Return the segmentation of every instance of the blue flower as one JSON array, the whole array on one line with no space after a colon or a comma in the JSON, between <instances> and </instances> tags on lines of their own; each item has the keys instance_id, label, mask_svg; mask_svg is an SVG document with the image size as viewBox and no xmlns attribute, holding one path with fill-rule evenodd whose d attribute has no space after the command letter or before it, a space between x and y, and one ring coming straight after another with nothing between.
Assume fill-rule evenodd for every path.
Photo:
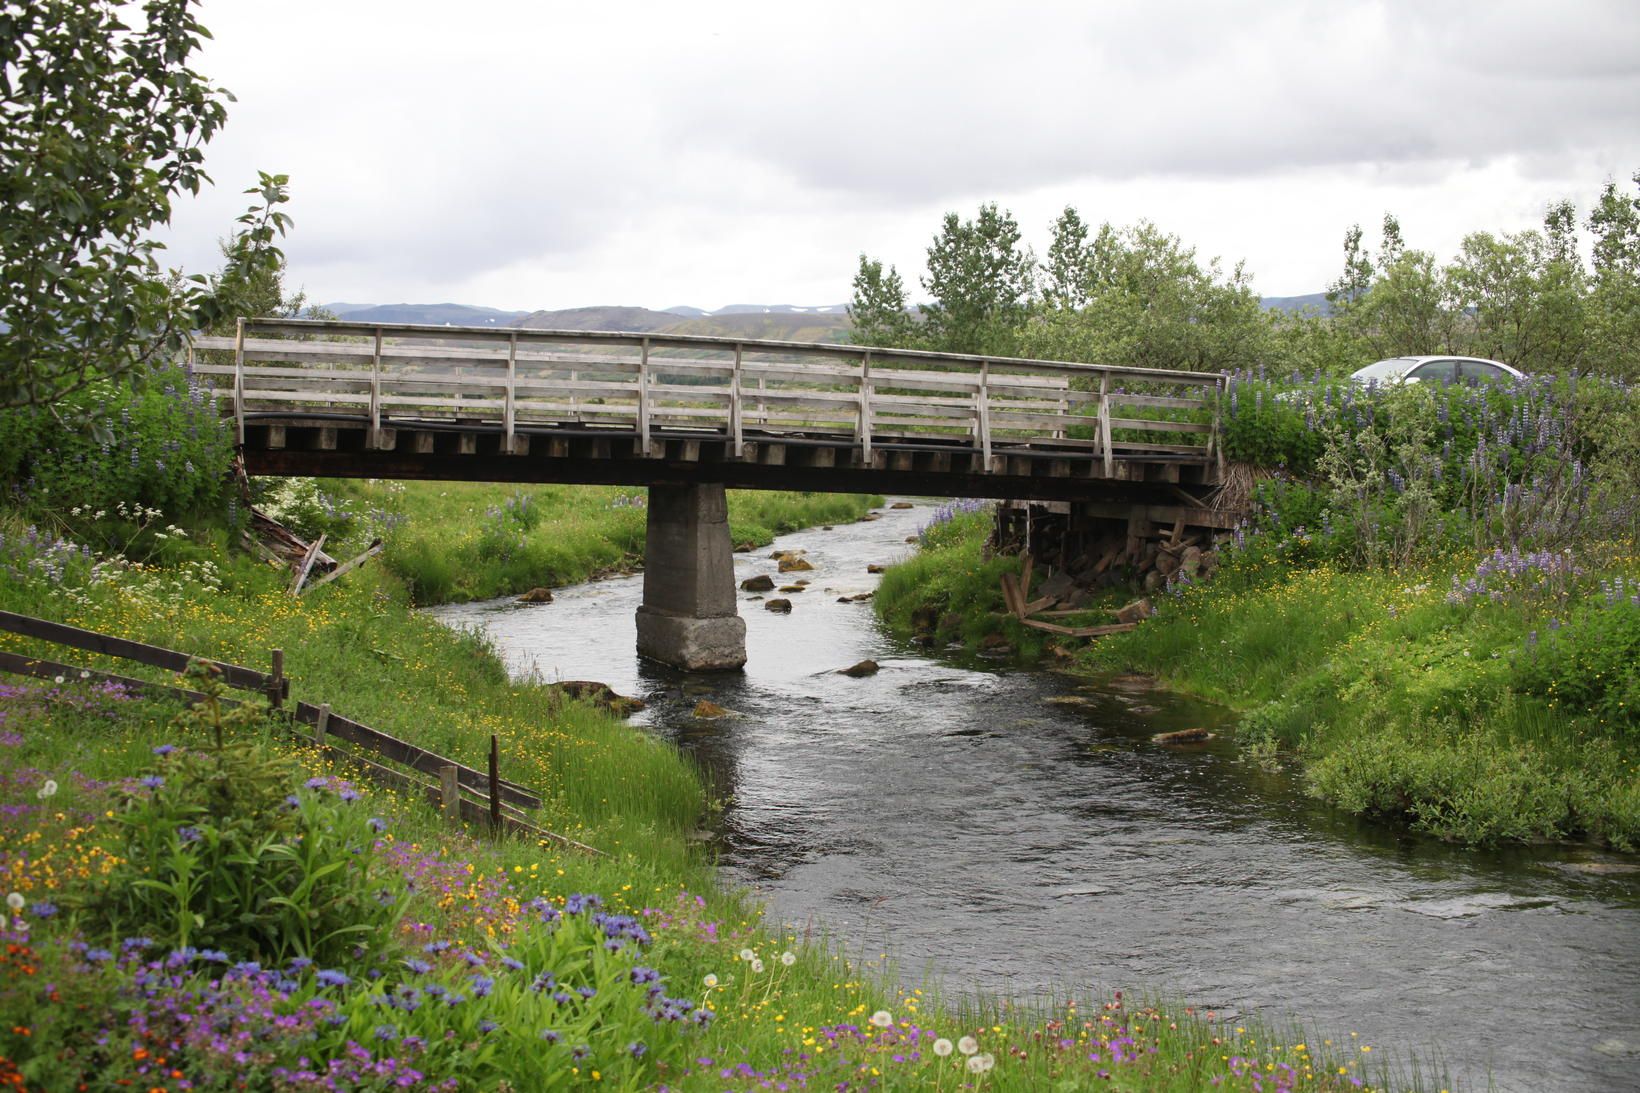
<instances>
[{"instance_id":1,"label":"blue flower","mask_svg":"<svg viewBox=\"0 0 1640 1093\"><path fill-rule=\"evenodd\" d=\"M386 1025L380 1025L375 1030L375 1035L377 1039L385 1041L391 1041L397 1039L397 1031L394 1026Z\"/></svg>"},{"instance_id":2,"label":"blue flower","mask_svg":"<svg viewBox=\"0 0 1640 1093\"><path fill-rule=\"evenodd\" d=\"M153 747L151 750L154 755L163 757L170 754L176 750L175 746L168 744L164 744Z\"/></svg>"},{"instance_id":3,"label":"blue flower","mask_svg":"<svg viewBox=\"0 0 1640 1093\"><path fill-rule=\"evenodd\" d=\"M93 948L87 950L83 955L84 960L88 963L101 963L113 960L113 955L109 950L101 948Z\"/></svg>"},{"instance_id":4,"label":"blue flower","mask_svg":"<svg viewBox=\"0 0 1640 1093\"><path fill-rule=\"evenodd\" d=\"M480 1032L486 1034L495 1030L499 1025L493 1020L486 1019L481 1021L478 1027Z\"/></svg>"},{"instance_id":5,"label":"blue flower","mask_svg":"<svg viewBox=\"0 0 1640 1093\"><path fill-rule=\"evenodd\" d=\"M646 1047L641 1041L635 1041L627 1045L627 1050L633 1059L638 1059L642 1057L646 1051Z\"/></svg>"},{"instance_id":6,"label":"blue flower","mask_svg":"<svg viewBox=\"0 0 1640 1093\"><path fill-rule=\"evenodd\" d=\"M373 817L367 820L367 825L372 832L379 833L385 831L387 825L384 820L378 817Z\"/></svg>"},{"instance_id":7,"label":"blue flower","mask_svg":"<svg viewBox=\"0 0 1640 1093\"><path fill-rule=\"evenodd\" d=\"M202 836L200 831L197 827L189 826L184 826L177 829L177 835L181 842L186 843L190 843L197 842Z\"/></svg>"},{"instance_id":8,"label":"blue flower","mask_svg":"<svg viewBox=\"0 0 1640 1093\"><path fill-rule=\"evenodd\" d=\"M139 781L142 786L151 789L157 789L164 785L165 780L161 776L149 774L142 777Z\"/></svg>"},{"instance_id":9,"label":"blue flower","mask_svg":"<svg viewBox=\"0 0 1640 1093\"><path fill-rule=\"evenodd\" d=\"M486 976L474 976L471 980L473 995L479 998L487 997L492 991L494 984L494 980Z\"/></svg>"},{"instance_id":10,"label":"blue flower","mask_svg":"<svg viewBox=\"0 0 1640 1093\"><path fill-rule=\"evenodd\" d=\"M335 986L340 987L351 984L351 978L345 973L339 970L331 969L323 969L316 974L316 981L322 986Z\"/></svg>"},{"instance_id":11,"label":"blue flower","mask_svg":"<svg viewBox=\"0 0 1640 1093\"><path fill-rule=\"evenodd\" d=\"M411 959L406 962L406 966L412 973L420 975L425 974L431 971L432 966L426 962L416 959Z\"/></svg>"},{"instance_id":12,"label":"blue flower","mask_svg":"<svg viewBox=\"0 0 1640 1093\"><path fill-rule=\"evenodd\" d=\"M561 1040L561 1034L549 1028L540 1030L539 1037L549 1043L556 1044Z\"/></svg>"}]
</instances>

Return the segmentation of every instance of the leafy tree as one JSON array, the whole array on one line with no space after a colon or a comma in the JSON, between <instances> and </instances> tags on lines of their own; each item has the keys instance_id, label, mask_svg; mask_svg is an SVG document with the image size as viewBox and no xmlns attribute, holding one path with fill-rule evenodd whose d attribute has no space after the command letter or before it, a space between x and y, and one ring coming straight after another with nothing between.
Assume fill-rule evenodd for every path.
<instances>
[{"instance_id":1,"label":"leafy tree","mask_svg":"<svg viewBox=\"0 0 1640 1093\"><path fill-rule=\"evenodd\" d=\"M962 221L955 212L946 214L941 231L928 250L927 273L921 283L934 299L924 307L925 327L931 348L955 352L1009 355L1017 350L1017 331L1026 318L1034 289L1035 260L1029 249L1021 246L1021 231L1012 215L992 203L982 206L975 220Z\"/></svg>"},{"instance_id":2,"label":"leafy tree","mask_svg":"<svg viewBox=\"0 0 1640 1093\"><path fill-rule=\"evenodd\" d=\"M1467 235L1449 272L1459 306L1470 319L1470 353L1500 360L1528 371L1559 372L1578 364L1584 348L1584 278L1580 262L1554 259L1552 248L1544 234L1535 230L1494 236L1486 231Z\"/></svg>"},{"instance_id":3,"label":"leafy tree","mask_svg":"<svg viewBox=\"0 0 1640 1093\"><path fill-rule=\"evenodd\" d=\"M174 354L189 332L217 320L223 309L197 279L160 276L151 229L169 220L173 198L210 180L202 168L203 146L225 122L227 94L186 65L208 32L193 15L194 0L147 0L129 25L127 8L105 0L6 0L0 4L0 324L9 329L0 346L0 406L46 404L100 376L119 375ZM263 212L252 212L234 261L243 272L279 261L271 241L288 223L272 207L283 199L283 178L262 177Z\"/></svg>"},{"instance_id":4,"label":"leafy tree","mask_svg":"<svg viewBox=\"0 0 1640 1093\"><path fill-rule=\"evenodd\" d=\"M1630 379L1640 378L1640 171L1632 176L1636 189L1634 197L1623 194L1611 180L1607 182L1587 222L1593 238L1592 288L1588 305L1588 362L1597 370Z\"/></svg>"},{"instance_id":5,"label":"leafy tree","mask_svg":"<svg viewBox=\"0 0 1640 1093\"><path fill-rule=\"evenodd\" d=\"M858 270L853 281L853 295L847 311L851 324L850 339L857 344L904 348L912 346L916 340L913 322L908 310L905 288L902 279L892 265L885 272L883 263L860 254Z\"/></svg>"},{"instance_id":6,"label":"leafy tree","mask_svg":"<svg viewBox=\"0 0 1640 1093\"><path fill-rule=\"evenodd\" d=\"M1088 227L1074 207L1067 206L1052 227L1047 264L1044 271L1043 304L1049 308L1078 310L1087 304L1095 271L1096 255L1088 240Z\"/></svg>"}]
</instances>

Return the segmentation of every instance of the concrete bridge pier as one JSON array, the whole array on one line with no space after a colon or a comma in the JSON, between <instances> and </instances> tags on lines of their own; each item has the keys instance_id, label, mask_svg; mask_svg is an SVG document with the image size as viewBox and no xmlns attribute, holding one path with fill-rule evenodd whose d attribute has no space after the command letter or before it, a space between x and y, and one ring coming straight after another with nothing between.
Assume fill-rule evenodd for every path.
<instances>
[{"instance_id":1,"label":"concrete bridge pier","mask_svg":"<svg viewBox=\"0 0 1640 1093\"><path fill-rule=\"evenodd\" d=\"M746 662L745 623L737 614L732 551L724 487L721 483L686 486L658 485L649 487L643 601L636 614L638 654L687 670L739 669Z\"/></svg>"}]
</instances>

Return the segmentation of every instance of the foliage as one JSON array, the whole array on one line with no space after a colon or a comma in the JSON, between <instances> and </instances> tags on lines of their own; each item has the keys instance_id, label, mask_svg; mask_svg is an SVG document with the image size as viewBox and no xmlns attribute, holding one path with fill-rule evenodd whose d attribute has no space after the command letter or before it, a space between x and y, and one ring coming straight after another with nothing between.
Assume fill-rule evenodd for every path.
<instances>
[{"instance_id":1,"label":"foliage","mask_svg":"<svg viewBox=\"0 0 1640 1093\"><path fill-rule=\"evenodd\" d=\"M173 199L209 181L202 168L203 148L225 121L228 95L186 65L208 33L192 14L193 0L147 0L134 24L107 0L49 0L6 7L0 17L0 109L6 119L0 151L0 278L8 287L0 312L7 336L0 344L0 406L44 406L98 378L138 373L177 353L192 330L213 325L243 300L236 290L277 270L283 258L272 242L288 228L288 218L275 207L286 200L286 177L263 174L251 190L261 202L239 219L243 228L226 251L230 265L211 293L195 279L161 276L150 231L169 220Z\"/></svg>"},{"instance_id":2,"label":"foliage","mask_svg":"<svg viewBox=\"0 0 1640 1093\"><path fill-rule=\"evenodd\" d=\"M145 368L140 378L96 379L52 407L27 407L0 412L0 479L14 482L25 503L44 513L66 514L71 509L112 510L119 501L159 509L180 517L218 505L224 495L233 451L231 435L203 387L179 365L163 364Z\"/></svg>"},{"instance_id":3,"label":"foliage","mask_svg":"<svg viewBox=\"0 0 1640 1093\"><path fill-rule=\"evenodd\" d=\"M853 293L848 309L850 328L849 339L856 344L900 348L911 347L916 339L913 319L909 312L903 280L892 265L885 271L881 260L872 260L862 253L859 260L859 267L853 281Z\"/></svg>"},{"instance_id":4,"label":"foliage","mask_svg":"<svg viewBox=\"0 0 1640 1093\"><path fill-rule=\"evenodd\" d=\"M117 865L85 904L86 922L105 936L145 935L174 948L222 949L241 959L282 960L295 955L334 966L364 967L366 955L376 955L404 906L391 876L377 864L362 808L350 807L361 795L343 783L332 796L332 779L310 779L304 791L292 795L296 766L267 747L266 711L249 704L225 709L225 689L211 668L196 663L188 678L206 697L198 707L179 715L173 725L180 739L209 735L208 746L159 746L160 761L154 771L133 781L114 820Z\"/></svg>"},{"instance_id":5,"label":"foliage","mask_svg":"<svg viewBox=\"0 0 1640 1093\"><path fill-rule=\"evenodd\" d=\"M1028 247L1022 245L1020 229L1012 214L991 203L982 205L974 219L964 221L954 211L945 215L940 232L928 249L927 272L921 283L933 298L923 309L927 347L941 351L1008 356L1016 351L1016 331L1025 319L1034 291L1035 260Z\"/></svg>"},{"instance_id":6,"label":"foliage","mask_svg":"<svg viewBox=\"0 0 1640 1093\"><path fill-rule=\"evenodd\" d=\"M1544 628L1531 630L1514 660L1522 691L1545 698L1551 708L1591 711L1602 724L1640 738L1640 581L1619 576L1603 581L1598 594L1587 597L1564 619L1552 618Z\"/></svg>"}]
</instances>

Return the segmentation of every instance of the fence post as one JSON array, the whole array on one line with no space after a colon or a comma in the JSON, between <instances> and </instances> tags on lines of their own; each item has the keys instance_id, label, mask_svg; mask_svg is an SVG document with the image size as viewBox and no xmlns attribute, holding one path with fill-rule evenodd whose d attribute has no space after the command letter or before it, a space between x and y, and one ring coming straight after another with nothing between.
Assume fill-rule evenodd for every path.
<instances>
[{"instance_id":1,"label":"fence post","mask_svg":"<svg viewBox=\"0 0 1640 1093\"><path fill-rule=\"evenodd\" d=\"M638 409L638 428L641 454L647 457L650 453L650 410L648 384L650 341L646 336L642 341L642 346L637 385Z\"/></svg>"},{"instance_id":2,"label":"fence post","mask_svg":"<svg viewBox=\"0 0 1640 1093\"><path fill-rule=\"evenodd\" d=\"M501 795L499 771L498 737L492 733L490 741L488 776L489 804L489 821L492 834L500 834L502 826Z\"/></svg>"},{"instance_id":3,"label":"fence post","mask_svg":"<svg viewBox=\"0 0 1640 1093\"><path fill-rule=\"evenodd\" d=\"M270 705L273 709L278 710L282 708L285 688L284 671L284 654L282 649L273 649L271 653L271 677L268 690L268 697Z\"/></svg>"},{"instance_id":4,"label":"fence post","mask_svg":"<svg viewBox=\"0 0 1640 1093\"><path fill-rule=\"evenodd\" d=\"M744 453L744 430L741 385L743 358L743 346L737 342L735 346L735 352L730 391L730 425L732 437L732 453L735 458L742 458Z\"/></svg>"},{"instance_id":5,"label":"fence post","mask_svg":"<svg viewBox=\"0 0 1640 1093\"><path fill-rule=\"evenodd\" d=\"M242 316L236 319L234 392L237 444L242 450L245 444L244 375L244 361L245 321Z\"/></svg>"},{"instance_id":6,"label":"fence post","mask_svg":"<svg viewBox=\"0 0 1640 1093\"><path fill-rule=\"evenodd\" d=\"M871 350L867 349L863 352L860 395L859 422L862 464L868 468L872 465L872 411L871 402L874 391L871 379Z\"/></svg>"},{"instance_id":7,"label":"fence post","mask_svg":"<svg viewBox=\"0 0 1640 1093\"><path fill-rule=\"evenodd\" d=\"M1101 374L1099 411L1098 412L1100 437L1103 462L1103 473L1106 478L1114 477L1114 464L1112 444L1111 413L1109 399L1109 372Z\"/></svg>"},{"instance_id":8,"label":"fence post","mask_svg":"<svg viewBox=\"0 0 1640 1093\"><path fill-rule=\"evenodd\" d=\"M369 410L371 418L371 427L368 448L379 449L382 445L380 416L381 394L381 364L383 336L381 328L377 327L375 331L371 373Z\"/></svg>"},{"instance_id":9,"label":"fence post","mask_svg":"<svg viewBox=\"0 0 1640 1093\"><path fill-rule=\"evenodd\" d=\"M509 455L517 454L515 443L515 423L516 415L515 400L516 366L518 339L516 331L510 334L504 412L505 448L504 454Z\"/></svg>"},{"instance_id":10,"label":"fence post","mask_svg":"<svg viewBox=\"0 0 1640 1093\"><path fill-rule=\"evenodd\" d=\"M329 703L321 704L316 720L314 732L314 741L316 746L323 746L328 727L328 722L331 715L331 707Z\"/></svg>"},{"instance_id":11,"label":"fence post","mask_svg":"<svg viewBox=\"0 0 1640 1093\"><path fill-rule=\"evenodd\" d=\"M989 399L988 384L989 360L981 360L978 391L976 392L979 436L983 461L982 473L992 473L992 455L989 413Z\"/></svg>"},{"instance_id":12,"label":"fence post","mask_svg":"<svg viewBox=\"0 0 1640 1093\"><path fill-rule=\"evenodd\" d=\"M460 795L456 765L446 765L439 768L441 795L441 806L447 821L459 826L461 822Z\"/></svg>"}]
</instances>

